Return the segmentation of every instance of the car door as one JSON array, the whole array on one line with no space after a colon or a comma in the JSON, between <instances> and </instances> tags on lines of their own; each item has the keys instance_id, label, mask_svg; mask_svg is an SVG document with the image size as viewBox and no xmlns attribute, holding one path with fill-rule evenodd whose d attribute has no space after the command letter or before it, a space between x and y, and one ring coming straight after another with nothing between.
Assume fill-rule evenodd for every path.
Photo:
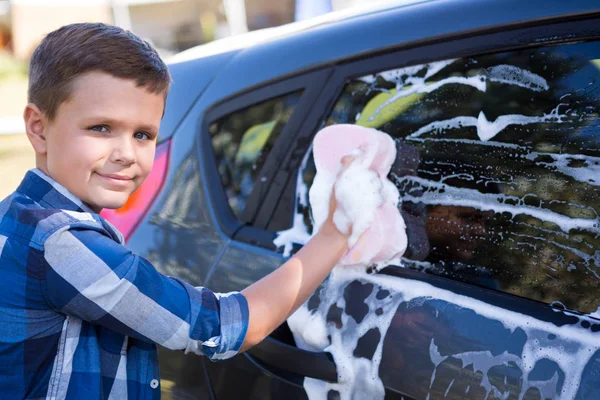
<instances>
[{"instance_id":1,"label":"car door","mask_svg":"<svg viewBox=\"0 0 600 400\"><path fill-rule=\"evenodd\" d=\"M594 19L563 22L535 22L501 31L480 32L468 38L452 38L339 65L283 163L282 170L294 170L275 208L260 208L266 231L278 231L280 250L288 254L312 232L307 192L315 173L309 140L321 126L346 122L384 130L396 140L398 156L389 176L401 193L401 212L407 224L409 248L399 264L363 271L339 269L290 322L296 343L307 350L331 352L337 367L337 383L305 378L303 385L310 398L503 399L600 399L600 241L599 194L600 137L598 113L600 86L600 21ZM325 331L320 342L313 337L317 330Z\"/></svg>"}]
</instances>

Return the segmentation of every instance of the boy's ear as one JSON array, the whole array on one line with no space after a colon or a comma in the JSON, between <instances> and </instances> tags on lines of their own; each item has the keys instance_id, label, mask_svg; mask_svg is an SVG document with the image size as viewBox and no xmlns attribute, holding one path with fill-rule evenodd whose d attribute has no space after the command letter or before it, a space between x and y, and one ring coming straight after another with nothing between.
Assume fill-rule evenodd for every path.
<instances>
[{"instance_id":1,"label":"boy's ear","mask_svg":"<svg viewBox=\"0 0 600 400\"><path fill-rule=\"evenodd\" d=\"M46 122L45 116L35 104L29 103L25 108L23 116L24 118L26 133L34 149L37 154L46 154L47 148L47 142L44 133Z\"/></svg>"}]
</instances>

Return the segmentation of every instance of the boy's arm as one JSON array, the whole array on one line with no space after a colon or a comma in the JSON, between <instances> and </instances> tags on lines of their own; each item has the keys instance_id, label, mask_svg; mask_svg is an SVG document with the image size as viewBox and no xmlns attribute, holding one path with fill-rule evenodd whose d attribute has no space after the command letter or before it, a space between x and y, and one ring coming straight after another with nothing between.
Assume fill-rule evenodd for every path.
<instances>
[{"instance_id":1,"label":"boy's arm","mask_svg":"<svg viewBox=\"0 0 600 400\"><path fill-rule=\"evenodd\" d=\"M336 206L335 196L331 196L328 219L318 233L295 255L278 269L239 293L216 294L205 288L196 288L178 279L162 275L146 260L133 254L123 246L98 232L88 229L64 229L53 234L45 241L44 266L46 296L52 307L62 312L105 327L122 334L150 341L171 349L180 349L206 355L212 359L226 359L258 343L282 323L302 304L326 277L347 250L347 237L340 233L331 220Z\"/></svg>"},{"instance_id":2,"label":"boy's arm","mask_svg":"<svg viewBox=\"0 0 600 400\"><path fill-rule=\"evenodd\" d=\"M347 249L347 239L329 221L298 253L272 273L245 289L242 293L216 294L205 288L196 288L178 279L162 275L146 260L131 253L128 249L96 231L87 229L64 229L50 236L45 243L44 264L46 296L51 306L64 314L72 315L122 334L153 342L171 349L207 355L211 360L228 358L258 343L279 325L304 302L325 278Z\"/></svg>"},{"instance_id":3,"label":"boy's arm","mask_svg":"<svg viewBox=\"0 0 600 400\"><path fill-rule=\"evenodd\" d=\"M260 342L287 319L298 307L304 303L331 271L348 249L348 236L352 231L352 226L345 236L337 228L333 222L333 216L337 207L336 194L332 191L329 202L329 208L328 217L317 234L312 237L295 255L275 271L250 286L242 291L248 302L249 310L249 321L248 332L240 351L244 351ZM348 168L354 160L353 156L348 155L341 158L341 172Z\"/></svg>"},{"instance_id":4,"label":"boy's arm","mask_svg":"<svg viewBox=\"0 0 600 400\"><path fill-rule=\"evenodd\" d=\"M242 291L248 302L250 315L248 331L241 350L244 351L261 341L288 318L299 306L303 304L330 272L347 250L347 237L343 236L329 220L323 227L301 250L275 271L250 286Z\"/></svg>"},{"instance_id":5,"label":"boy's arm","mask_svg":"<svg viewBox=\"0 0 600 400\"><path fill-rule=\"evenodd\" d=\"M136 255L110 238L94 230L73 228L60 230L49 237L45 242L43 265L45 295L51 307L67 315L72 315L94 324L103 326L118 333L158 344L170 349L203 354L212 359L229 358L238 352L243 342L248 326L248 308L246 300L240 293L216 294L205 288L196 288L178 279L162 275L145 259Z\"/></svg>"}]
</instances>

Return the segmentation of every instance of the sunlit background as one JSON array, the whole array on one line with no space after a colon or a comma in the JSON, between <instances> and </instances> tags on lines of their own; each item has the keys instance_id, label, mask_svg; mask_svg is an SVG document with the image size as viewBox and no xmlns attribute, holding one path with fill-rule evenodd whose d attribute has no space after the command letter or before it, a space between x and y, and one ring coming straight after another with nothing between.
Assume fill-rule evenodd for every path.
<instances>
[{"instance_id":1,"label":"sunlit background","mask_svg":"<svg viewBox=\"0 0 600 400\"><path fill-rule=\"evenodd\" d=\"M17 186L26 170L34 166L33 152L23 131L22 112L26 102L28 59L34 48L47 33L63 25L76 22L102 22L117 25L130 30L152 43L165 60L186 49L230 36L242 35L247 32L307 20L335 11L376 3L371 0L152 0L0 0L0 199L11 193Z\"/></svg>"}]
</instances>

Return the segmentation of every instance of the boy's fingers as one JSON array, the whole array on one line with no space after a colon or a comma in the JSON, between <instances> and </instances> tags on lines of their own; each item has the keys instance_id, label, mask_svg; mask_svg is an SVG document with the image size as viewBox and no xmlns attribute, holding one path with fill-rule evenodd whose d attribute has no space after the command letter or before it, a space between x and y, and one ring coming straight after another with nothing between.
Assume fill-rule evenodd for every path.
<instances>
[{"instance_id":1,"label":"boy's fingers","mask_svg":"<svg viewBox=\"0 0 600 400\"><path fill-rule=\"evenodd\" d=\"M346 155L342 157L341 162L342 167L346 168L357 158L354 156L350 155Z\"/></svg>"}]
</instances>

